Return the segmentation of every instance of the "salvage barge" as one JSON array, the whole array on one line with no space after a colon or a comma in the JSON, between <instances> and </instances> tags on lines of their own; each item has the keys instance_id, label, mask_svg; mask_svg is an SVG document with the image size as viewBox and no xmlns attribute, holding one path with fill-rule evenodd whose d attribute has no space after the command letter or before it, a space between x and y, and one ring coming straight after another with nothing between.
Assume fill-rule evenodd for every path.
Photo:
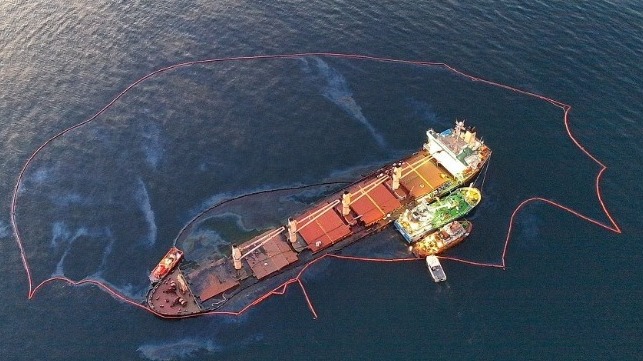
<instances>
[{"instance_id":1,"label":"salvage barge","mask_svg":"<svg viewBox=\"0 0 643 361\"><path fill-rule=\"evenodd\" d=\"M472 181L489 159L491 151L472 129L464 127L464 122L456 122L456 126L439 133L432 130L427 131L427 142L421 150L399 161L385 166L344 189L313 204L305 211L288 219L285 225L269 230L239 245L232 245L229 256L212 257L209 261L199 264L192 261L189 266L184 267L180 265L189 255L177 254L178 249L172 248L161 262L163 272L158 272L159 265L150 279L152 283L146 299L147 306L160 317L180 317L197 314L218 309L243 290L266 283L286 270L302 266L315 259L344 247L368 235L379 231L419 204L428 204Z\"/></svg>"}]
</instances>

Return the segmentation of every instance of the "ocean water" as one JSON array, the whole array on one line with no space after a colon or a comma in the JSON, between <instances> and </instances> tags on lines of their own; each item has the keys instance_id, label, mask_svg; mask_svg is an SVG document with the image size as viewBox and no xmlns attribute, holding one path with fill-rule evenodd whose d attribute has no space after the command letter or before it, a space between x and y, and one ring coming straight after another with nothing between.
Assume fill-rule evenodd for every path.
<instances>
[{"instance_id":1,"label":"ocean water","mask_svg":"<svg viewBox=\"0 0 643 361\"><path fill-rule=\"evenodd\" d=\"M1 360L256 360L489 359L642 360L643 326L641 191L643 7L639 1L607 1L556 3L540 1L412 2L330 1L316 2L272 1L176 1L166 5L137 2L66 2L8 1L0 4L0 148L1 196L0 247L2 254L0 353ZM494 151L485 179L482 204L472 216L473 235L447 255L478 262L500 263L509 226L513 226L504 270L443 260L448 282L433 284L422 262L386 264L330 259L315 264L301 279L319 317L313 318L301 289L296 285L238 316L209 316L177 321L164 321L91 285L72 286L60 281L45 284L28 300L29 282L11 222L12 195L23 166L43 143L68 127L93 119L48 143L28 164L18 190L15 218L33 286L53 276L99 281L135 301L144 298L148 272L175 240L196 256L276 225L327 190L313 187L301 192L254 197L222 209L185 232L180 232L195 215L220 201L251 192L350 179L420 148L426 128L447 129L457 117L474 126ZM399 257L399 237L387 230L343 251L348 254L382 257ZM571 105L568 126L578 143L608 169L604 170L568 137L563 110L547 101L467 77L463 73ZM509 223L516 207L531 197L545 198L575 211L576 215L539 200L526 204ZM446 63L461 73L442 67L393 60ZM175 64L184 64L137 82L143 76ZM610 215L622 233L601 226L611 226ZM210 59L229 60L185 64Z\"/></svg>"}]
</instances>

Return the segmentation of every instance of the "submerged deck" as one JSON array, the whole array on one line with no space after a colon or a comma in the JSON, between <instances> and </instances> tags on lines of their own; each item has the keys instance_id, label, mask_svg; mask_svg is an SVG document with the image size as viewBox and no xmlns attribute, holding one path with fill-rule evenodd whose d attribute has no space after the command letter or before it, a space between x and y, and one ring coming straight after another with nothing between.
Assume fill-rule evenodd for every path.
<instances>
[{"instance_id":1,"label":"submerged deck","mask_svg":"<svg viewBox=\"0 0 643 361\"><path fill-rule=\"evenodd\" d=\"M201 302L207 301L214 297L219 295L239 285L239 277L229 262L224 257L218 260L208 263L186 275L191 287Z\"/></svg>"},{"instance_id":2,"label":"submerged deck","mask_svg":"<svg viewBox=\"0 0 643 361\"><path fill-rule=\"evenodd\" d=\"M246 256L245 261L252 271L253 275L260 280L276 272L297 261L298 257L296 253L291 248L285 236L282 233L274 235L269 233L274 231L269 231L241 245L241 248L248 247L255 247L259 240L263 245L251 252Z\"/></svg>"}]
</instances>

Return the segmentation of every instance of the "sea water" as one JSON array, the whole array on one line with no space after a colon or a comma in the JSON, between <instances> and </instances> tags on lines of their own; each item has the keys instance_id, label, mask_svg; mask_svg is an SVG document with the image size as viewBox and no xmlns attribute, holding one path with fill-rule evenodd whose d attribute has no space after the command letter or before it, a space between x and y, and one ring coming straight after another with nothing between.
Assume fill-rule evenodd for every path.
<instances>
[{"instance_id":1,"label":"sea water","mask_svg":"<svg viewBox=\"0 0 643 361\"><path fill-rule=\"evenodd\" d=\"M574 3L524 2L389 3L364 1L306 2L176 2L154 5L138 2L9 2L0 5L0 120L3 215L0 219L2 254L1 358L7 360L46 360L355 359L640 359L642 326L640 189L642 89L640 59L643 54L641 3L635 1ZM314 320L300 287L295 286L238 316L211 316L168 322L116 299L95 286L74 287L58 281L46 284L28 301L28 281L10 221L10 203L20 170L33 152L54 135L93 116L139 78L170 65L206 59L312 52L338 53L448 64L460 72L570 104L569 127L579 144L606 167L598 183L605 206L622 231L621 235L538 200L527 205L515 216L504 270L443 261L449 282L435 285L422 262L384 264L331 259L320 261L301 277L318 317ZM562 109L546 101L465 77L444 67L318 55L237 60L189 65L157 74L137 84L91 122L56 139L36 155L25 172L17 194L16 218L34 286L53 276L100 281L133 300L144 300L148 273L191 219L219 201L259 190L350 180L421 148L426 129L446 130L457 119L465 119L494 151L484 182L482 203L472 216L473 235L447 255L479 262L500 263L511 215L524 199L547 198L607 226L611 223L596 194L597 175L601 168L568 137ZM247 203L223 209L179 240L194 253L225 249L230 242L281 224L288 215L316 199L325 190L314 189L294 195L247 199ZM344 250L346 254L386 258L402 256L399 236L390 229Z\"/></svg>"}]
</instances>

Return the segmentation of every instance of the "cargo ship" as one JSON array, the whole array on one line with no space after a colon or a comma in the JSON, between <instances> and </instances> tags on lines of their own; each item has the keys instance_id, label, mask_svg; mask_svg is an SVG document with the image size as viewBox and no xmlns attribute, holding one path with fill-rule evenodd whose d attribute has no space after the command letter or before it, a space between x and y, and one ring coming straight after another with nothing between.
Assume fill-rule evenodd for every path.
<instances>
[{"instance_id":1,"label":"cargo ship","mask_svg":"<svg viewBox=\"0 0 643 361\"><path fill-rule=\"evenodd\" d=\"M233 299L250 304L253 296L275 288L274 283L287 276L286 270L300 269L310 262L326 254L334 252L382 229L408 212L435 201L441 204L457 205L454 215L464 214L462 207L471 208L477 193L479 203L480 193L473 188L457 189L463 185L471 183L487 162L491 154L490 148L477 136L474 129L466 127L463 122L457 121L455 127L439 133L431 129L426 132L427 141L420 150L401 160L384 166L343 189L314 203L303 212L291 217L280 226L266 231L240 244L232 245L228 254L199 255L193 259L183 253L166 273L154 273L150 276L151 285L146 298L147 307L160 317L169 318L184 317L215 310L227 310ZM166 264L167 254L160 263Z\"/></svg>"},{"instance_id":2,"label":"cargo ship","mask_svg":"<svg viewBox=\"0 0 643 361\"><path fill-rule=\"evenodd\" d=\"M463 241L470 233L472 229L472 222L465 220L453 221L440 228L440 229L425 236L411 246L411 252L418 257L424 257L438 254L448 249L453 247Z\"/></svg>"}]
</instances>

